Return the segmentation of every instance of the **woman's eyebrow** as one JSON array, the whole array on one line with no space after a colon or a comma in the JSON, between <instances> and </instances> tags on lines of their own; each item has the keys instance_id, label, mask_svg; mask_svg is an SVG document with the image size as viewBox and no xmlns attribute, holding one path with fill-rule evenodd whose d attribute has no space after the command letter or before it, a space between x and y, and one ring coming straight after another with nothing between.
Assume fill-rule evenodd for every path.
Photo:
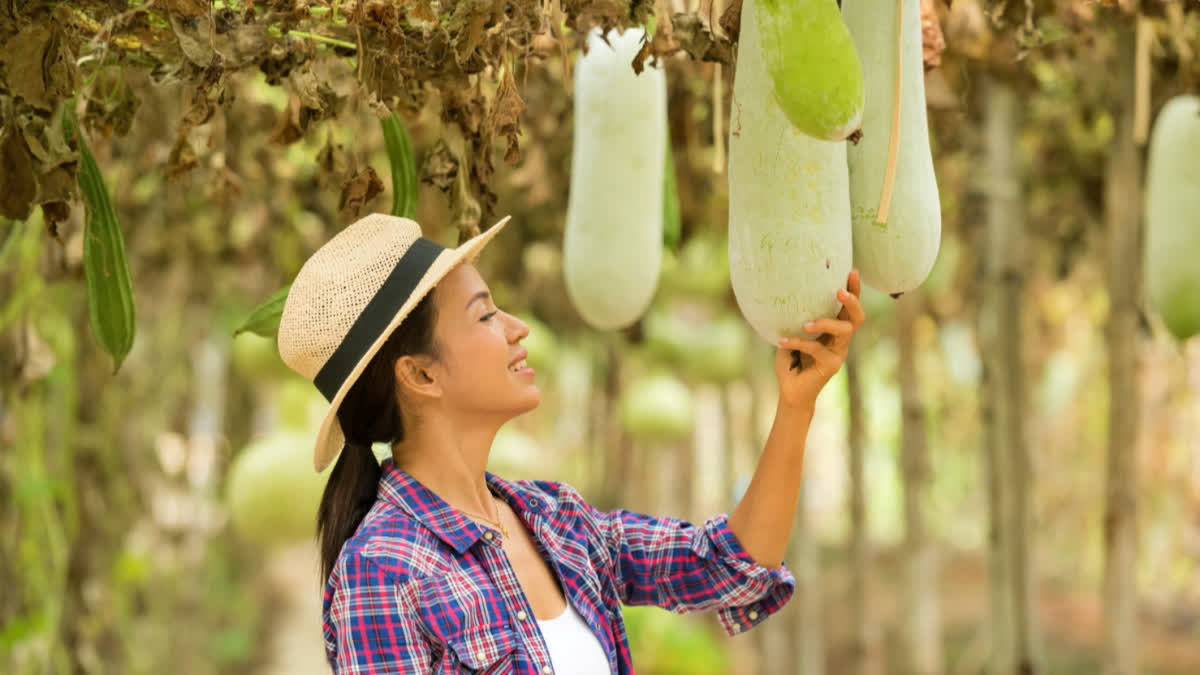
<instances>
[{"instance_id":1,"label":"woman's eyebrow","mask_svg":"<svg viewBox=\"0 0 1200 675\"><path fill-rule=\"evenodd\" d=\"M468 307L474 302L481 299L486 299L490 297L490 292L486 290L480 291L471 296L465 306Z\"/></svg>"}]
</instances>

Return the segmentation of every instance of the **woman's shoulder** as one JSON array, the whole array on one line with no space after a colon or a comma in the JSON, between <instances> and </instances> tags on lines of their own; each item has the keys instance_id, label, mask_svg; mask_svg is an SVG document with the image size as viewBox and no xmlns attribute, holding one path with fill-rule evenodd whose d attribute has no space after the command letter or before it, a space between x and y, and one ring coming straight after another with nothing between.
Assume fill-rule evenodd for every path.
<instances>
[{"instance_id":1,"label":"woman's shoulder","mask_svg":"<svg viewBox=\"0 0 1200 675\"><path fill-rule=\"evenodd\" d=\"M370 509L355 533L344 545L335 566L353 574L362 569L377 570L380 575L395 583L399 583L430 573L425 568L434 557L435 542L426 529L410 514L383 500L379 500Z\"/></svg>"}]
</instances>

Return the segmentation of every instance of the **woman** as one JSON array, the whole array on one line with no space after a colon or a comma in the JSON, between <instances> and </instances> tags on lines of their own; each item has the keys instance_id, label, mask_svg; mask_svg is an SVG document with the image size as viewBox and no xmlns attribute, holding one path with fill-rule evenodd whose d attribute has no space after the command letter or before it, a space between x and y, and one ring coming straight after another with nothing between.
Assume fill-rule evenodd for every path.
<instances>
[{"instance_id":1,"label":"woman","mask_svg":"<svg viewBox=\"0 0 1200 675\"><path fill-rule=\"evenodd\" d=\"M338 457L319 509L318 526L324 588L325 651L335 673L488 673L588 675L633 673L620 604L651 604L677 611L716 610L730 635L749 629L785 605L794 590L794 579L782 563L799 496L804 445L818 393L843 362L850 339L863 320L856 272L837 297L845 306L838 319L821 319L805 328L830 340L784 339L774 361L780 392L774 424L750 485L733 513L712 518L702 526L624 511L599 512L568 485L552 482L506 481L485 471L492 440L503 423L538 406L540 393L520 342L529 333L526 324L497 308L472 261L508 219L453 250L424 239L412 220L372 214L342 230L307 260L291 287L279 328L279 350L288 365L312 381L331 403L314 448L318 472ZM811 356L811 366L791 371L792 350ZM393 456L377 464L371 445L390 443Z\"/></svg>"}]
</instances>

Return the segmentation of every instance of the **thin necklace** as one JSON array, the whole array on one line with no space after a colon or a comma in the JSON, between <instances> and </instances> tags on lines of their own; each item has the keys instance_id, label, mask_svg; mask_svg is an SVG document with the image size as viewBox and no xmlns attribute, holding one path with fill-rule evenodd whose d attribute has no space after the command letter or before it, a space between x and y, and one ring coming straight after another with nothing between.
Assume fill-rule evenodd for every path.
<instances>
[{"instance_id":1,"label":"thin necklace","mask_svg":"<svg viewBox=\"0 0 1200 675\"><path fill-rule=\"evenodd\" d=\"M493 501L493 506L496 511L497 519L479 515L463 509L458 509L464 514L484 521L494 526L499 529L506 540L509 536L507 530L503 524L499 519L499 512Z\"/></svg>"}]
</instances>

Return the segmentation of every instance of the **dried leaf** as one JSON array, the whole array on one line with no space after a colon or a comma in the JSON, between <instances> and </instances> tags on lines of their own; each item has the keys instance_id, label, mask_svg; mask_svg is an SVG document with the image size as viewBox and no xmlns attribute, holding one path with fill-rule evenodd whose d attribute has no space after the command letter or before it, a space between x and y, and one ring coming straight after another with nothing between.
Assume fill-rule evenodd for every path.
<instances>
[{"instance_id":1,"label":"dried leaf","mask_svg":"<svg viewBox=\"0 0 1200 675\"><path fill-rule=\"evenodd\" d=\"M37 194L36 161L26 143L24 136L15 125L9 125L0 132L0 217L16 220L23 220L28 217Z\"/></svg>"},{"instance_id":2,"label":"dried leaf","mask_svg":"<svg viewBox=\"0 0 1200 675\"><path fill-rule=\"evenodd\" d=\"M339 215L343 221L348 222L359 218L365 210L370 201L383 192L384 186L374 169L370 165L360 169L342 183L339 204Z\"/></svg>"},{"instance_id":3,"label":"dried leaf","mask_svg":"<svg viewBox=\"0 0 1200 675\"><path fill-rule=\"evenodd\" d=\"M425 157L421 164L420 180L445 192L453 187L459 171L459 162L443 139L439 139Z\"/></svg>"},{"instance_id":4,"label":"dried leaf","mask_svg":"<svg viewBox=\"0 0 1200 675\"><path fill-rule=\"evenodd\" d=\"M314 72L311 61L298 69L293 70L289 78L291 88L299 98L302 108L302 112L307 118L309 124L335 116L338 108L339 98L331 86Z\"/></svg>"},{"instance_id":5,"label":"dried leaf","mask_svg":"<svg viewBox=\"0 0 1200 675\"><path fill-rule=\"evenodd\" d=\"M4 65L8 85L11 91L30 105L45 111L54 110L61 100L71 95L77 84L78 72L70 55L66 50L61 32L40 24L30 24L0 47L0 62Z\"/></svg>"},{"instance_id":6,"label":"dried leaf","mask_svg":"<svg viewBox=\"0 0 1200 675\"><path fill-rule=\"evenodd\" d=\"M318 169L317 178L319 187L326 189L335 185L339 185L347 169L347 157L342 145L334 142L332 128L328 128L326 141L317 155L316 160Z\"/></svg>"},{"instance_id":7,"label":"dried leaf","mask_svg":"<svg viewBox=\"0 0 1200 675\"><path fill-rule=\"evenodd\" d=\"M47 225L52 228L69 214L69 203L75 193L76 183L76 163L71 163L51 168L38 175L39 188L37 202L42 206L48 221Z\"/></svg>"},{"instance_id":8,"label":"dried leaf","mask_svg":"<svg viewBox=\"0 0 1200 675\"><path fill-rule=\"evenodd\" d=\"M287 106L281 114L268 140L271 144L288 145L297 141L304 137L305 129L302 123L300 98L293 94L289 98Z\"/></svg>"},{"instance_id":9,"label":"dried leaf","mask_svg":"<svg viewBox=\"0 0 1200 675\"><path fill-rule=\"evenodd\" d=\"M174 181L197 165L197 159L195 151L187 137L186 133L178 135L169 155L167 165L164 171L168 181Z\"/></svg>"},{"instance_id":10,"label":"dried leaf","mask_svg":"<svg viewBox=\"0 0 1200 675\"><path fill-rule=\"evenodd\" d=\"M742 4L742 0L733 0L722 14L719 20L719 24L729 40L736 42L740 34L740 28Z\"/></svg>"},{"instance_id":11,"label":"dried leaf","mask_svg":"<svg viewBox=\"0 0 1200 675\"><path fill-rule=\"evenodd\" d=\"M506 70L496 94L484 133L485 139L503 135L508 143L504 159L510 165L515 165L520 159L520 151L518 141L520 133L520 116L525 108L525 104L518 91L511 70Z\"/></svg>"},{"instance_id":12,"label":"dried leaf","mask_svg":"<svg viewBox=\"0 0 1200 675\"><path fill-rule=\"evenodd\" d=\"M924 71L929 71L941 64L941 55L946 47L945 40L938 17L935 0L921 0L921 17Z\"/></svg>"},{"instance_id":13,"label":"dried leaf","mask_svg":"<svg viewBox=\"0 0 1200 675\"><path fill-rule=\"evenodd\" d=\"M411 5L406 14L408 20L416 26L424 30L428 30L437 24L438 18L430 0L418 0Z\"/></svg>"},{"instance_id":14,"label":"dried leaf","mask_svg":"<svg viewBox=\"0 0 1200 675\"><path fill-rule=\"evenodd\" d=\"M157 4L167 10L172 14L187 18L193 18L201 16L207 16L209 12L209 4L203 0L159 0Z\"/></svg>"},{"instance_id":15,"label":"dried leaf","mask_svg":"<svg viewBox=\"0 0 1200 675\"><path fill-rule=\"evenodd\" d=\"M447 31L452 37L452 44L457 62L460 66L465 64L475 56L475 51L483 40L485 27L495 22L497 18L497 9L501 10L498 17L503 17L503 4L490 0L460 0L456 5L453 13L447 23Z\"/></svg>"},{"instance_id":16,"label":"dried leaf","mask_svg":"<svg viewBox=\"0 0 1200 675\"><path fill-rule=\"evenodd\" d=\"M169 14L169 20L183 54L195 65L203 68L212 65L217 55L213 42L213 25L206 11L202 14L187 16Z\"/></svg>"},{"instance_id":17,"label":"dried leaf","mask_svg":"<svg viewBox=\"0 0 1200 675\"><path fill-rule=\"evenodd\" d=\"M678 13L673 16L674 37L681 48L697 61L709 61L730 64L732 60L732 45L730 41L714 34L706 19L698 13Z\"/></svg>"}]
</instances>

